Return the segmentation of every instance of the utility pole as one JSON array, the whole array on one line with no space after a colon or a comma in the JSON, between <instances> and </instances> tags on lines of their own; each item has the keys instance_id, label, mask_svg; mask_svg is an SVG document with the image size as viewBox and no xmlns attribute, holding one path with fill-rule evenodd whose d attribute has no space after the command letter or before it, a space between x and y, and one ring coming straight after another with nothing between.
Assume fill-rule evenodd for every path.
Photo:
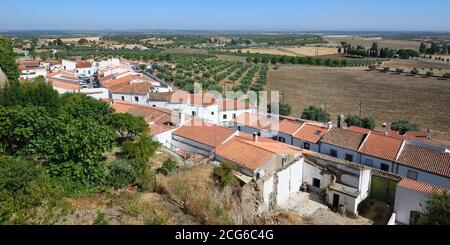
<instances>
[{"instance_id":1,"label":"utility pole","mask_svg":"<svg viewBox=\"0 0 450 245\"><path fill-rule=\"evenodd\" d=\"M362 100L360 100L359 107L359 117L361 120L362 116Z\"/></svg>"}]
</instances>

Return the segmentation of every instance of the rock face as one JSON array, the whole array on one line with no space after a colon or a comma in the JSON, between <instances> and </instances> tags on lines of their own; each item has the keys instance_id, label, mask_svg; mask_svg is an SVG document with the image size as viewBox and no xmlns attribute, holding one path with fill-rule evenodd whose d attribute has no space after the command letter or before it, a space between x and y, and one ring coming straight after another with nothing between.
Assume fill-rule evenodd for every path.
<instances>
[{"instance_id":1,"label":"rock face","mask_svg":"<svg viewBox=\"0 0 450 245\"><path fill-rule=\"evenodd\" d=\"M5 88L3 87L7 84L8 80L5 74L1 69L0 67L0 89Z\"/></svg>"}]
</instances>

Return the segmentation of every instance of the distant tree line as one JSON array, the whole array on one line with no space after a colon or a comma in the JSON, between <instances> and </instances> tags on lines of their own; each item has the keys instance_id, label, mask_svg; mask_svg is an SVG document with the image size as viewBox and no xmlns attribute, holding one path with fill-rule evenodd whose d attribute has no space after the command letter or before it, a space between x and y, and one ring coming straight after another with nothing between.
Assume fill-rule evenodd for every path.
<instances>
[{"instance_id":1,"label":"distant tree line","mask_svg":"<svg viewBox=\"0 0 450 245\"><path fill-rule=\"evenodd\" d=\"M338 51L347 54L354 56L361 57L384 58L392 58L397 55L402 59L408 59L414 57L419 57L420 53L415 50L411 49L396 49L398 50L387 48L380 48L377 42L374 42L371 47L372 48L367 49L362 46L355 46L357 47L351 45L346 42L341 42L341 46Z\"/></svg>"},{"instance_id":2,"label":"distant tree line","mask_svg":"<svg viewBox=\"0 0 450 245\"><path fill-rule=\"evenodd\" d=\"M429 45L426 43L422 42L420 45L419 52L423 54L435 55L438 54L445 55L450 54L450 44L446 43L448 42L443 42L431 41L431 44Z\"/></svg>"}]
</instances>

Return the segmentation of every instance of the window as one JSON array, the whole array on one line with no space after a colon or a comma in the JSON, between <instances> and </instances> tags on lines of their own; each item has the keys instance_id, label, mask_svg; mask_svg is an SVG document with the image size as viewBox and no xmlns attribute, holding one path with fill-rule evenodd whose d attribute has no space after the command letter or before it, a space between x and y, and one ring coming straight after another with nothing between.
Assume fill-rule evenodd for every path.
<instances>
[{"instance_id":1,"label":"window","mask_svg":"<svg viewBox=\"0 0 450 245\"><path fill-rule=\"evenodd\" d=\"M417 171L409 170L407 172L407 176L409 179L418 180L418 173Z\"/></svg>"},{"instance_id":2,"label":"window","mask_svg":"<svg viewBox=\"0 0 450 245\"><path fill-rule=\"evenodd\" d=\"M223 114L223 119L226 120L227 118L227 114Z\"/></svg>"},{"instance_id":3,"label":"window","mask_svg":"<svg viewBox=\"0 0 450 245\"><path fill-rule=\"evenodd\" d=\"M278 141L282 142L283 143L287 142L286 141L284 137L278 137Z\"/></svg>"},{"instance_id":4,"label":"window","mask_svg":"<svg viewBox=\"0 0 450 245\"><path fill-rule=\"evenodd\" d=\"M382 162L380 169L384 171L389 172L390 167L389 166L388 164L383 164Z\"/></svg>"},{"instance_id":5,"label":"window","mask_svg":"<svg viewBox=\"0 0 450 245\"><path fill-rule=\"evenodd\" d=\"M259 135L257 136L261 137L261 133L260 132L256 134Z\"/></svg>"},{"instance_id":6,"label":"window","mask_svg":"<svg viewBox=\"0 0 450 245\"><path fill-rule=\"evenodd\" d=\"M124 101L125 99L125 97L123 96L121 96L121 100Z\"/></svg>"},{"instance_id":7,"label":"window","mask_svg":"<svg viewBox=\"0 0 450 245\"><path fill-rule=\"evenodd\" d=\"M216 113L212 112L211 111L211 115L214 115Z\"/></svg>"},{"instance_id":8,"label":"window","mask_svg":"<svg viewBox=\"0 0 450 245\"><path fill-rule=\"evenodd\" d=\"M349 154L346 154L345 159L350 162L353 162L353 155Z\"/></svg>"},{"instance_id":9,"label":"window","mask_svg":"<svg viewBox=\"0 0 450 245\"><path fill-rule=\"evenodd\" d=\"M237 117L235 113L233 115L233 119L237 119L235 118Z\"/></svg>"},{"instance_id":10,"label":"window","mask_svg":"<svg viewBox=\"0 0 450 245\"><path fill-rule=\"evenodd\" d=\"M282 165L286 164L288 160L288 157L283 157L282 160Z\"/></svg>"},{"instance_id":11,"label":"window","mask_svg":"<svg viewBox=\"0 0 450 245\"><path fill-rule=\"evenodd\" d=\"M237 129L239 131L241 131L241 126L238 126Z\"/></svg>"},{"instance_id":12,"label":"window","mask_svg":"<svg viewBox=\"0 0 450 245\"><path fill-rule=\"evenodd\" d=\"M196 112L194 111L192 111L192 116L195 117L196 116Z\"/></svg>"},{"instance_id":13,"label":"window","mask_svg":"<svg viewBox=\"0 0 450 245\"><path fill-rule=\"evenodd\" d=\"M319 188L320 188L320 180L315 178L313 178L313 186Z\"/></svg>"},{"instance_id":14,"label":"window","mask_svg":"<svg viewBox=\"0 0 450 245\"><path fill-rule=\"evenodd\" d=\"M309 150L310 150L310 144L305 142L304 145L304 149Z\"/></svg>"},{"instance_id":15,"label":"window","mask_svg":"<svg viewBox=\"0 0 450 245\"><path fill-rule=\"evenodd\" d=\"M89 69L88 74L91 75L91 71Z\"/></svg>"},{"instance_id":16,"label":"window","mask_svg":"<svg viewBox=\"0 0 450 245\"><path fill-rule=\"evenodd\" d=\"M330 156L335 157L337 157L337 151L333 149L330 149Z\"/></svg>"},{"instance_id":17,"label":"window","mask_svg":"<svg viewBox=\"0 0 450 245\"><path fill-rule=\"evenodd\" d=\"M135 96L134 99L136 102L139 102L139 97L137 96Z\"/></svg>"},{"instance_id":18,"label":"window","mask_svg":"<svg viewBox=\"0 0 450 245\"><path fill-rule=\"evenodd\" d=\"M372 167L373 167L373 160L371 159L365 159L365 165Z\"/></svg>"}]
</instances>

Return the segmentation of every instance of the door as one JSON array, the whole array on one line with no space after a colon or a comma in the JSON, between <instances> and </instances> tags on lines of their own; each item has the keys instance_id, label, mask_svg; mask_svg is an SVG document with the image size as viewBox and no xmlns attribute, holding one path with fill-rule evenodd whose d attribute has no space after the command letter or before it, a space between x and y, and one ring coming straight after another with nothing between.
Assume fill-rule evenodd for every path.
<instances>
[{"instance_id":1,"label":"door","mask_svg":"<svg viewBox=\"0 0 450 245\"><path fill-rule=\"evenodd\" d=\"M333 194L333 209L338 209L339 207L339 195L337 194Z\"/></svg>"}]
</instances>

